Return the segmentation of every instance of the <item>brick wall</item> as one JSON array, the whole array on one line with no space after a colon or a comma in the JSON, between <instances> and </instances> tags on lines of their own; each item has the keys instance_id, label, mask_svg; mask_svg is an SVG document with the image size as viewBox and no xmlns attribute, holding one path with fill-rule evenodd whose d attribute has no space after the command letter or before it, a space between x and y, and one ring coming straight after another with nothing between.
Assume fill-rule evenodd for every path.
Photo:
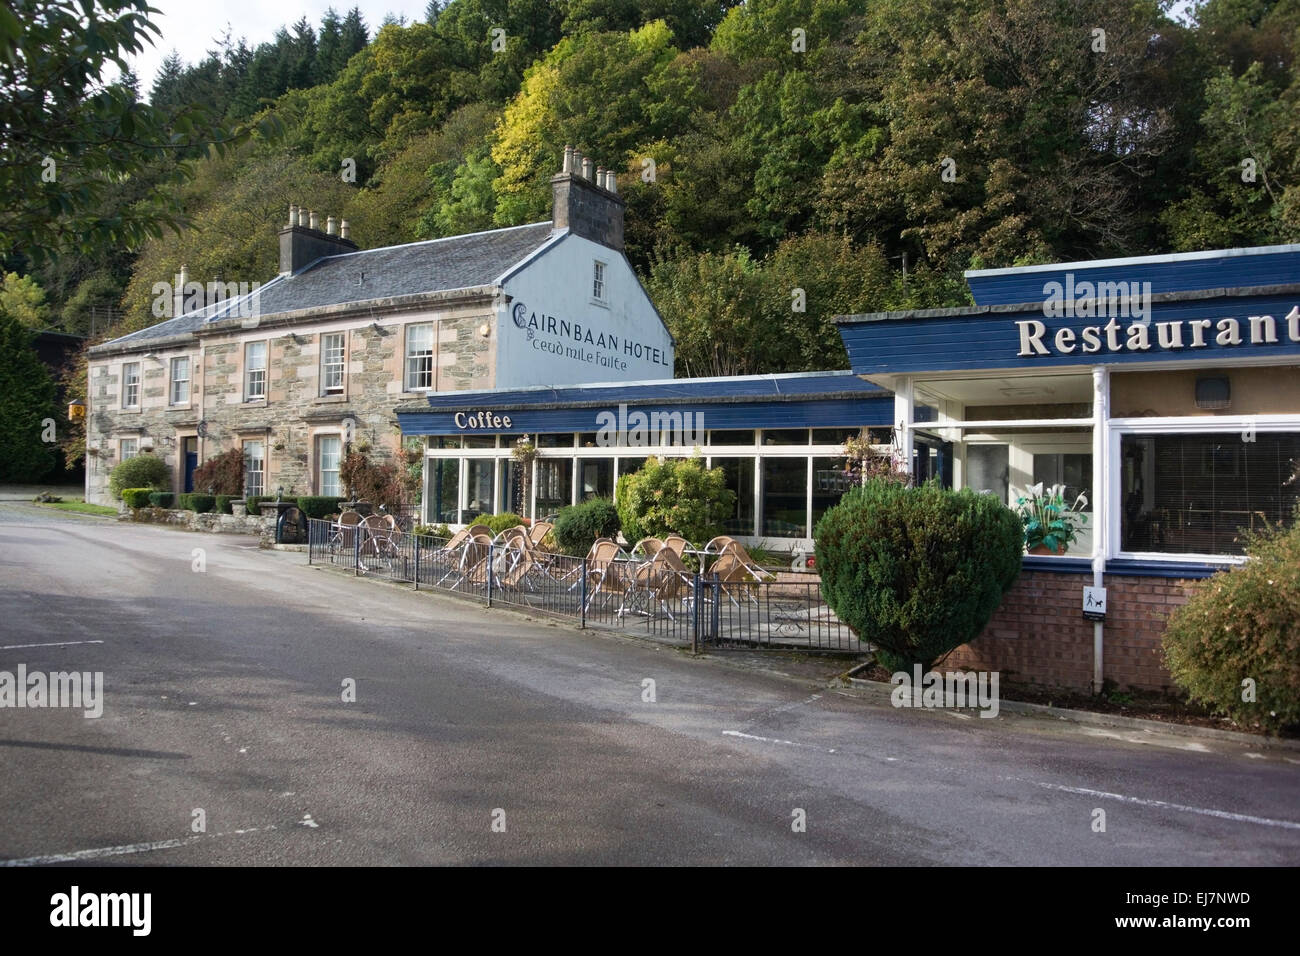
<instances>
[{"instance_id":1,"label":"brick wall","mask_svg":"<svg viewBox=\"0 0 1300 956\"><path fill-rule=\"evenodd\" d=\"M1022 572L981 637L953 652L945 662L945 667L999 671L1005 682L1086 692L1092 690L1093 646L1093 623L1081 617L1082 587L1092 584L1092 574L1066 574L1028 569ZM1171 609L1186 602L1196 582L1191 580L1106 575L1108 616L1104 625L1103 676L1123 688L1163 691L1172 689L1172 681L1162 662L1160 638Z\"/></svg>"}]
</instances>

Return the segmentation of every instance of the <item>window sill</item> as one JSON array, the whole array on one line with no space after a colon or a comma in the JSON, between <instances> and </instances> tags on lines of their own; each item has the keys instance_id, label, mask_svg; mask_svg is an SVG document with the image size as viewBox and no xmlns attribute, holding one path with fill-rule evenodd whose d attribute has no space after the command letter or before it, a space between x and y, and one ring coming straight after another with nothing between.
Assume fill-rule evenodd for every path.
<instances>
[{"instance_id":1,"label":"window sill","mask_svg":"<svg viewBox=\"0 0 1300 956\"><path fill-rule=\"evenodd\" d=\"M264 397L257 397L255 398L248 398L244 399L243 404L246 406L263 406L267 404L267 399Z\"/></svg>"},{"instance_id":2,"label":"window sill","mask_svg":"<svg viewBox=\"0 0 1300 956\"><path fill-rule=\"evenodd\" d=\"M610 304L608 300L601 300L593 297L589 300L589 304L603 308L607 310L611 308Z\"/></svg>"},{"instance_id":3,"label":"window sill","mask_svg":"<svg viewBox=\"0 0 1300 956\"><path fill-rule=\"evenodd\" d=\"M328 404L343 403L347 401L347 396L341 393L339 394L332 394L317 396L313 401L314 404Z\"/></svg>"}]
</instances>

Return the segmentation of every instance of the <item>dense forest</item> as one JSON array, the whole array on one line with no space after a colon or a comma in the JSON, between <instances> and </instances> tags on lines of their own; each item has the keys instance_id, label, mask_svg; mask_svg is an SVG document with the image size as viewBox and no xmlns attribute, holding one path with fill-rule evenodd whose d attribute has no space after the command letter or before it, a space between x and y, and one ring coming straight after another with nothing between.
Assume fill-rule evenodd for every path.
<instances>
[{"instance_id":1,"label":"dense forest","mask_svg":"<svg viewBox=\"0 0 1300 956\"><path fill-rule=\"evenodd\" d=\"M150 289L185 267L196 280L265 281L277 271L277 227L291 201L350 220L353 237L366 248L542 220L549 216L550 184L566 142L616 169L627 208L627 252L678 340L678 374L696 375L836 368L846 364L832 316L847 312L963 304L963 269L1300 240L1300 0L1205 0L1180 23L1156 0L612 0L434 0L422 21L367 25L357 10L287 26L255 50L228 35L197 65L169 56L146 96L154 107L202 106L229 121L259 120L261 131L221 154L179 150L164 153L141 175L115 178L97 198L97 216L110 220L162 187L186 215L180 233L29 261L21 247L6 250L0 306L25 324L102 337L152 324ZM143 96L128 75L123 96Z\"/></svg>"}]
</instances>

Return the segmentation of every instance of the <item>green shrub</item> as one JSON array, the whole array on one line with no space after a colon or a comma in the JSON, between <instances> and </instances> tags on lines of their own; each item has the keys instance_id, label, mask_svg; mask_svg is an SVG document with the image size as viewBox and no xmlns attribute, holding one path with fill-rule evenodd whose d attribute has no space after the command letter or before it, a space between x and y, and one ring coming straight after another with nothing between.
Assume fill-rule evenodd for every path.
<instances>
[{"instance_id":1,"label":"green shrub","mask_svg":"<svg viewBox=\"0 0 1300 956\"><path fill-rule=\"evenodd\" d=\"M452 538L452 534L448 526L444 522L436 525L424 524L415 525L412 530L413 535L435 538L446 539Z\"/></svg>"},{"instance_id":2,"label":"green shrub","mask_svg":"<svg viewBox=\"0 0 1300 956\"><path fill-rule=\"evenodd\" d=\"M192 480L193 487L207 493L233 497L238 497L244 491L245 473L245 460L242 448L234 447L207 460L195 470Z\"/></svg>"},{"instance_id":3,"label":"green shrub","mask_svg":"<svg viewBox=\"0 0 1300 956\"><path fill-rule=\"evenodd\" d=\"M875 643L879 662L889 671L909 670L918 663L926 671L947 652L978 637L1021 570L1024 529L1018 515L996 498L966 489L956 493L932 483L911 489L892 481L872 480L845 493L840 503L826 512L814 530L816 561L826 602L863 640Z\"/></svg>"},{"instance_id":4,"label":"green shrub","mask_svg":"<svg viewBox=\"0 0 1300 956\"><path fill-rule=\"evenodd\" d=\"M121 500L128 506L132 508L141 508L149 506L150 502L150 495L155 492L150 488L128 488L121 491Z\"/></svg>"},{"instance_id":5,"label":"green shrub","mask_svg":"<svg viewBox=\"0 0 1300 956\"><path fill-rule=\"evenodd\" d=\"M706 469L698 456L687 459L662 459L653 457L637 472L621 479L618 485L615 502L623 533L630 543L647 536L663 537L675 533L698 545L724 532L724 522L734 513L735 493L727 488L725 473L721 468Z\"/></svg>"},{"instance_id":6,"label":"green shrub","mask_svg":"<svg viewBox=\"0 0 1300 956\"><path fill-rule=\"evenodd\" d=\"M261 512L259 506L260 502L274 500L274 496L262 495L257 496L249 496L245 498L248 515L260 516Z\"/></svg>"},{"instance_id":7,"label":"green shrub","mask_svg":"<svg viewBox=\"0 0 1300 956\"><path fill-rule=\"evenodd\" d=\"M142 453L119 463L111 471L109 481L109 489L114 498L120 499L124 489L148 488L152 490L165 490L171 479L171 470L163 460L151 454Z\"/></svg>"},{"instance_id":8,"label":"green shrub","mask_svg":"<svg viewBox=\"0 0 1300 956\"><path fill-rule=\"evenodd\" d=\"M192 493L178 493L175 498L175 505L177 509L194 511L192 499Z\"/></svg>"},{"instance_id":9,"label":"green shrub","mask_svg":"<svg viewBox=\"0 0 1300 956\"><path fill-rule=\"evenodd\" d=\"M339 511L340 503L345 499L335 496L301 496L296 499L297 506L306 518L323 519Z\"/></svg>"},{"instance_id":10,"label":"green shrub","mask_svg":"<svg viewBox=\"0 0 1300 956\"><path fill-rule=\"evenodd\" d=\"M175 495L171 492L151 492L149 495L149 502L152 507L169 509L174 507L174 503Z\"/></svg>"},{"instance_id":11,"label":"green shrub","mask_svg":"<svg viewBox=\"0 0 1300 956\"><path fill-rule=\"evenodd\" d=\"M190 509L198 513L209 513L213 511L216 503L216 496L205 493L194 493L189 496L192 508Z\"/></svg>"},{"instance_id":12,"label":"green shrub","mask_svg":"<svg viewBox=\"0 0 1300 956\"><path fill-rule=\"evenodd\" d=\"M238 497L238 495L219 494L215 496L215 512L225 514L233 514L233 510L231 506L231 501Z\"/></svg>"},{"instance_id":13,"label":"green shrub","mask_svg":"<svg viewBox=\"0 0 1300 956\"><path fill-rule=\"evenodd\" d=\"M561 509L556 521L553 533L558 547L563 553L576 556L583 556L589 551L592 544L599 537L613 537L617 535L621 526L618 512L612 501L602 498L592 498L580 504Z\"/></svg>"},{"instance_id":14,"label":"green shrub","mask_svg":"<svg viewBox=\"0 0 1300 956\"><path fill-rule=\"evenodd\" d=\"M523 519L517 514L507 512L498 514L481 516L478 520L489 527L493 536L508 528L524 525Z\"/></svg>"},{"instance_id":15,"label":"green shrub","mask_svg":"<svg viewBox=\"0 0 1300 956\"><path fill-rule=\"evenodd\" d=\"M1201 581L1188 603L1171 613L1163 639L1165 663L1178 686L1196 700L1244 725L1274 731L1300 724L1300 512L1290 530L1248 538L1249 562Z\"/></svg>"}]
</instances>

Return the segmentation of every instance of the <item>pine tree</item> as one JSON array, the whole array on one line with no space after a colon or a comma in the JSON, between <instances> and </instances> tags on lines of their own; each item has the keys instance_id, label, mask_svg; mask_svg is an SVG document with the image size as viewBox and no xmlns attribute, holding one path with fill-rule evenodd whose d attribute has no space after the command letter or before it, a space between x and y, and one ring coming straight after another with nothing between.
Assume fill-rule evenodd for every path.
<instances>
[{"instance_id":1,"label":"pine tree","mask_svg":"<svg viewBox=\"0 0 1300 956\"><path fill-rule=\"evenodd\" d=\"M365 48L369 41L369 33L358 7L353 7L345 17L342 27L342 45L347 59L358 52Z\"/></svg>"},{"instance_id":2,"label":"pine tree","mask_svg":"<svg viewBox=\"0 0 1300 956\"><path fill-rule=\"evenodd\" d=\"M54 386L49 373L32 346L32 334L6 313L0 312L0 482L13 483L40 481L55 466L54 443L43 441L48 426L54 419Z\"/></svg>"},{"instance_id":3,"label":"pine tree","mask_svg":"<svg viewBox=\"0 0 1300 956\"><path fill-rule=\"evenodd\" d=\"M171 109L180 104L180 91L185 71L185 65L178 52L174 48L163 61L151 87L150 102L156 108Z\"/></svg>"}]
</instances>

